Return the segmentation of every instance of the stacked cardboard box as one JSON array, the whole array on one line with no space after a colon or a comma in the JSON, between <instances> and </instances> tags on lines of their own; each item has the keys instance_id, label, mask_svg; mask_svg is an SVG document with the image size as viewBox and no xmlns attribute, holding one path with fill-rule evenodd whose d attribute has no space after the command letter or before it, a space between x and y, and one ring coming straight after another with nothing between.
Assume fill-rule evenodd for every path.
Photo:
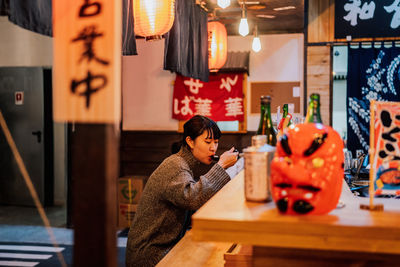
<instances>
[{"instance_id":1,"label":"stacked cardboard box","mask_svg":"<svg viewBox=\"0 0 400 267\"><path fill-rule=\"evenodd\" d=\"M120 229L129 228L133 220L137 208L137 204L131 204L119 203L118 206L118 228Z\"/></svg>"},{"instance_id":2,"label":"stacked cardboard box","mask_svg":"<svg viewBox=\"0 0 400 267\"><path fill-rule=\"evenodd\" d=\"M122 229L130 227L136 212L137 206L141 197L146 180L146 177L140 176L129 176L125 177L118 178L118 228Z\"/></svg>"}]
</instances>

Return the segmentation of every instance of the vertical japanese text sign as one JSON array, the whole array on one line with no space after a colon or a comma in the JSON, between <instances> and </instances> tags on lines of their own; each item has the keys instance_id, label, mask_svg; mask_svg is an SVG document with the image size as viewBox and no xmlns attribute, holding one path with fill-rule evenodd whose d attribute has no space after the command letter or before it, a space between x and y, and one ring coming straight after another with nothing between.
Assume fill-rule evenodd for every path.
<instances>
[{"instance_id":1,"label":"vertical japanese text sign","mask_svg":"<svg viewBox=\"0 0 400 267\"><path fill-rule=\"evenodd\" d=\"M374 121L374 144L369 144L375 148L375 154L373 167L376 173L375 184L377 189L382 189L384 194L396 194L400 193L400 102L380 102L375 102L376 115Z\"/></svg>"},{"instance_id":2,"label":"vertical japanese text sign","mask_svg":"<svg viewBox=\"0 0 400 267\"><path fill-rule=\"evenodd\" d=\"M94 123L115 123L120 121L121 111L121 81L121 7L121 1L93 0L73 0L65 1L53 0L54 55L53 89L54 95L54 121L70 121Z\"/></svg>"}]
</instances>

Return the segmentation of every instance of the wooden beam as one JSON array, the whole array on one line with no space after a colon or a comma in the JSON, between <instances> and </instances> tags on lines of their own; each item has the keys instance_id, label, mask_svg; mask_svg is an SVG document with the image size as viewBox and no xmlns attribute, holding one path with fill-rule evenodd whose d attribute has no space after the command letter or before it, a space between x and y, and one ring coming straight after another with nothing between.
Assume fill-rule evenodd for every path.
<instances>
[{"instance_id":1,"label":"wooden beam","mask_svg":"<svg viewBox=\"0 0 400 267\"><path fill-rule=\"evenodd\" d=\"M115 125L111 124L75 124L75 130L70 138L71 146L71 168L70 172L72 179L72 209L73 215L72 220L74 227L74 266L93 266L100 267L117 266L116 230L117 218L116 188L119 166L119 129L115 129Z\"/></svg>"},{"instance_id":2,"label":"wooden beam","mask_svg":"<svg viewBox=\"0 0 400 267\"><path fill-rule=\"evenodd\" d=\"M74 267L97 266L117 266L116 230L117 220L116 204L117 181L119 169L119 128L121 117L121 6L122 2L101 0L91 1L61 1L53 0L54 42L54 106L54 121L71 122L73 129L69 136L70 149L69 154L69 173L72 190L72 224L74 228Z\"/></svg>"}]
</instances>

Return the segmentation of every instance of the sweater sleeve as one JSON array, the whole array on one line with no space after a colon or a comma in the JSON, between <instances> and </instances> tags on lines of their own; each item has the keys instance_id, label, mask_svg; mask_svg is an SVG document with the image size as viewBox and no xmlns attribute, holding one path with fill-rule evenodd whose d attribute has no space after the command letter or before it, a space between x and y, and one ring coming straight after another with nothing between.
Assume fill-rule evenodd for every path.
<instances>
[{"instance_id":1,"label":"sweater sleeve","mask_svg":"<svg viewBox=\"0 0 400 267\"><path fill-rule=\"evenodd\" d=\"M237 176L237 175L244 167L244 159L242 156L234 165L226 169L226 171L230 177L232 179Z\"/></svg>"},{"instance_id":2,"label":"sweater sleeve","mask_svg":"<svg viewBox=\"0 0 400 267\"><path fill-rule=\"evenodd\" d=\"M199 180L196 182L190 171L186 169L180 170L167 184L162 196L174 205L189 210L197 210L227 183L231 180L226 171L219 165L215 164L205 175L200 176Z\"/></svg>"}]
</instances>

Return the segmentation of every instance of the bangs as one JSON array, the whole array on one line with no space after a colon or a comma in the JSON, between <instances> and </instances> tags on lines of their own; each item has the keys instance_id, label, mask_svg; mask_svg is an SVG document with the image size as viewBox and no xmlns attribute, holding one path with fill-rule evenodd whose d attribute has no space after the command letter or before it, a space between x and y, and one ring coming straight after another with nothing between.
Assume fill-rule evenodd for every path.
<instances>
[{"instance_id":1,"label":"bangs","mask_svg":"<svg viewBox=\"0 0 400 267\"><path fill-rule=\"evenodd\" d=\"M221 132L219 128L215 122L211 121L209 121L209 122L206 126L205 130L207 131L207 139L220 139L221 136Z\"/></svg>"}]
</instances>

